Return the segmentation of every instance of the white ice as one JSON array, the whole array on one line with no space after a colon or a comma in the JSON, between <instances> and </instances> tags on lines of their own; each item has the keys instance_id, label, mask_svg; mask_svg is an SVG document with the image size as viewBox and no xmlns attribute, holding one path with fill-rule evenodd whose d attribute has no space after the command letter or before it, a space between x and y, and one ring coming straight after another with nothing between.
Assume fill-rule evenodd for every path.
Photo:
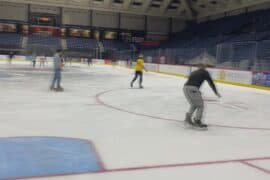
<instances>
[{"instance_id":1,"label":"white ice","mask_svg":"<svg viewBox=\"0 0 270 180\"><path fill-rule=\"evenodd\" d=\"M133 70L120 67L116 67L97 65L90 67L86 65L73 64L72 66L67 65L63 74L63 85L65 92L52 92L48 91L52 73L50 69L34 69L28 64L14 64L9 66L4 63L0 65L0 118L0 137L43 136L69 137L92 140L100 156L106 170L102 173L38 178L52 180L128 180L165 180L195 179L220 180L236 179L247 180L268 180L270 176L270 92L266 91L228 85L216 84L223 98L218 99L207 84L203 86L202 91L206 105L204 121L210 125L209 131L199 131L185 128L182 122L189 107L188 103L184 97L182 87L186 80L182 78L154 73L145 73L144 80L144 89L130 89L129 84L133 76Z\"/></svg>"}]
</instances>

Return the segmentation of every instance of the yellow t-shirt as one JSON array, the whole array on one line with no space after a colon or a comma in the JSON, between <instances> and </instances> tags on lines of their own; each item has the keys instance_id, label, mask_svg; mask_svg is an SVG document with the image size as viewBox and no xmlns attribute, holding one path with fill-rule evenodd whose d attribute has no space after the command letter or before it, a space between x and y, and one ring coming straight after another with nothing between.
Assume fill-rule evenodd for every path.
<instances>
[{"instance_id":1,"label":"yellow t-shirt","mask_svg":"<svg viewBox=\"0 0 270 180\"><path fill-rule=\"evenodd\" d=\"M139 58L138 60L137 58L137 62L135 67L135 71L143 71L144 67L144 60L141 58Z\"/></svg>"}]
</instances>

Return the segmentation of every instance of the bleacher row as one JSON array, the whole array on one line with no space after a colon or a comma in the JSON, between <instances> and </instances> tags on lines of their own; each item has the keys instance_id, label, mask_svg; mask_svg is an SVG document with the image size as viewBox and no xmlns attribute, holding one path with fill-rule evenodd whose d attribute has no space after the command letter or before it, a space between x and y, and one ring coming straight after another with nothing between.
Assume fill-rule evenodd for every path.
<instances>
[{"instance_id":1,"label":"bleacher row","mask_svg":"<svg viewBox=\"0 0 270 180\"><path fill-rule=\"evenodd\" d=\"M171 40L166 43L162 45L162 48L206 48L214 46L221 43L235 42L256 41L270 40L270 11L267 10L250 13L227 17L213 21L206 22L198 24L194 23L191 24L182 32L175 34Z\"/></svg>"},{"instance_id":2,"label":"bleacher row","mask_svg":"<svg viewBox=\"0 0 270 180\"><path fill-rule=\"evenodd\" d=\"M38 35L29 35L28 38L27 46L38 46L36 45L45 46L50 46L56 48L61 48L61 38L57 37L46 36ZM64 39L65 40L67 45L67 49L72 50L78 50L82 49L84 50L95 49L99 46L97 41L93 39L79 38L69 38L71 37ZM0 48L12 48L17 49L22 48L22 41L23 37L21 34L11 33L0 33ZM122 41L114 40L104 40L102 41L101 42L105 50L119 50L130 49L130 48L129 44Z\"/></svg>"},{"instance_id":3,"label":"bleacher row","mask_svg":"<svg viewBox=\"0 0 270 180\"><path fill-rule=\"evenodd\" d=\"M270 70L270 11L267 10L227 17L220 19L197 24L197 23L190 24L184 31L173 35L171 39L158 48L165 50L163 54L171 60L171 63L189 63L187 62L204 53L212 56L217 60L217 64L228 63L228 62L237 64L245 61L251 67L252 62L258 61L265 66L268 66L264 68ZM157 54L157 52L152 50L152 55L153 53Z\"/></svg>"},{"instance_id":4,"label":"bleacher row","mask_svg":"<svg viewBox=\"0 0 270 180\"><path fill-rule=\"evenodd\" d=\"M19 34L4 33L0 33L0 47L3 48L8 48L6 49L10 48L15 49L21 48L22 44L22 36Z\"/></svg>"}]
</instances>

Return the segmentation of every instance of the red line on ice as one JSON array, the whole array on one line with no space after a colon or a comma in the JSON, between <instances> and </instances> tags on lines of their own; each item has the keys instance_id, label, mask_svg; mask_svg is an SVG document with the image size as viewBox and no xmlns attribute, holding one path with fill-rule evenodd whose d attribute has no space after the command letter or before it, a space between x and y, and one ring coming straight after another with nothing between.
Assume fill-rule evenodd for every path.
<instances>
[{"instance_id":1,"label":"red line on ice","mask_svg":"<svg viewBox=\"0 0 270 180\"><path fill-rule=\"evenodd\" d=\"M258 166L246 161L240 161L241 163L253 168L268 174L270 174L270 170L268 170L264 168Z\"/></svg>"},{"instance_id":2,"label":"red line on ice","mask_svg":"<svg viewBox=\"0 0 270 180\"><path fill-rule=\"evenodd\" d=\"M98 103L99 103L105 106L106 107L123 112L135 115L147 117L151 118L156 119L167 121L179 122L183 122L184 121L174 119L158 117L159 116L146 115L146 114L129 111L124 109L113 106L101 100L101 96L110 92L116 91L122 89L113 89L115 90L110 90L102 92L96 95L95 97ZM254 127L234 126L226 125L210 124L210 126L218 127L223 128L237 129L250 130L266 131L270 131L270 128L264 128Z\"/></svg>"},{"instance_id":3,"label":"red line on ice","mask_svg":"<svg viewBox=\"0 0 270 180\"><path fill-rule=\"evenodd\" d=\"M270 160L270 157L260 157L258 158L237 159L228 160L212 161L200 162L182 163L176 164L158 165L148 166L132 167L113 169L108 169L103 172L103 173L116 172L134 171L152 169L168 168L181 167L192 167L196 166L213 165L219 164L234 163L242 163L252 161L266 160ZM263 168L259 169L262 170ZM268 172L269 174L269 171Z\"/></svg>"}]
</instances>

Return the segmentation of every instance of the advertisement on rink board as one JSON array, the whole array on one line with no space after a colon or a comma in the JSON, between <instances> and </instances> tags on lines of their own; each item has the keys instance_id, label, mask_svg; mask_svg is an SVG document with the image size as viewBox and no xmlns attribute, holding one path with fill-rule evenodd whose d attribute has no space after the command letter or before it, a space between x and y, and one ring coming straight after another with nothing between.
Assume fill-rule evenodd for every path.
<instances>
[{"instance_id":1,"label":"advertisement on rink board","mask_svg":"<svg viewBox=\"0 0 270 180\"><path fill-rule=\"evenodd\" d=\"M251 85L252 83L252 77L253 75L251 71L241 71L237 70L221 69L214 69L210 68L208 70L211 75L213 79L218 80L235 83L238 83Z\"/></svg>"},{"instance_id":2,"label":"advertisement on rink board","mask_svg":"<svg viewBox=\"0 0 270 180\"><path fill-rule=\"evenodd\" d=\"M270 71L266 72L253 72L253 77L252 82L254 85L263 86L270 87Z\"/></svg>"},{"instance_id":3,"label":"advertisement on rink board","mask_svg":"<svg viewBox=\"0 0 270 180\"><path fill-rule=\"evenodd\" d=\"M160 72L165 72L173 74L177 74L185 76L188 76L189 75L191 71L191 67L189 66L183 66L169 65L161 64L159 68Z\"/></svg>"},{"instance_id":4,"label":"advertisement on rink board","mask_svg":"<svg viewBox=\"0 0 270 180\"><path fill-rule=\"evenodd\" d=\"M145 63L146 70L147 69L150 71L159 72L159 65L158 64L150 63Z\"/></svg>"},{"instance_id":5,"label":"advertisement on rink board","mask_svg":"<svg viewBox=\"0 0 270 180\"><path fill-rule=\"evenodd\" d=\"M207 68L211 76L214 80L219 80L230 83L238 83L243 84L250 85L252 84L253 74L251 71L244 71L227 69L209 68ZM149 70L151 71L165 73L178 75L185 76L189 76L191 72L197 69L198 68L194 66L174 65L161 64L149 63L145 63L145 67ZM270 71L267 77L268 77L268 86L270 83ZM264 75L264 79L266 79ZM260 84L263 85L263 83ZM135 66L135 61L134 64Z\"/></svg>"}]
</instances>

